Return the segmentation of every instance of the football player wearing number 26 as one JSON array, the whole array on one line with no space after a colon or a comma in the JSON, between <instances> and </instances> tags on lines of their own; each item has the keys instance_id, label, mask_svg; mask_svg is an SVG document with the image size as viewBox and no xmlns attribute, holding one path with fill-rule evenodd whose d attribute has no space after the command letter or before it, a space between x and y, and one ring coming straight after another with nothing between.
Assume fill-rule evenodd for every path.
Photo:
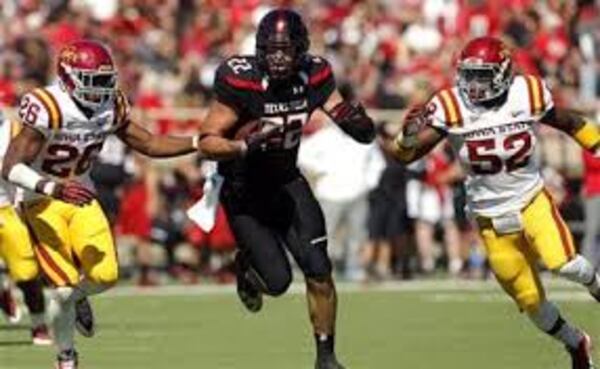
<instances>
[{"instance_id":1,"label":"football player wearing number 26","mask_svg":"<svg viewBox=\"0 0 600 369\"><path fill-rule=\"evenodd\" d=\"M469 210L477 222L485 245L491 267L503 289L512 297L522 312L526 313L536 327L563 343L570 355L573 369L593 369L590 338L586 333L567 322L556 306L547 300L536 267L538 260L554 273L585 286L596 300L600 301L599 277L590 263L576 252L571 234L544 185L534 151L537 140L535 133L537 122L547 124L568 134L585 149L598 154L600 147L600 135L597 126L576 113L554 106L550 91L539 77L530 75L513 75L511 53L501 41L491 37L481 37L473 40L466 45L459 58L456 86L438 91L427 105L414 108L406 116L402 131L396 139L396 155L402 161L408 163L423 156L444 138L448 138L467 174L466 186Z\"/></svg>"},{"instance_id":2,"label":"football player wearing number 26","mask_svg":"<svg viewBox=\"0 0 600 369\"><path fill-rule=\"evenodd\" d=\"M115 134L134 150L151 157L170 157L197 152L198 137L183 137L155 136L129 118L129 106L123 93L118 89L116 68L109 50L103 44L90 40L80 40L67 45L59 53L57 63L58 83L31 91L23 96L18 111L24 128L11 142L4 160L2 175L11 182L28 190L23 201L23 212L36 244L36 254L41 267L47 278L53 285L60 302L60 310L54 322L55 341L58 347L56 369L77 369L78 356L74 348L74 328L87 337L94 335L94 319L87 297L102 292L115 284L118 277L118 263L110 226L95 196L89 174L90 168L108 135Z\"/></svg>"},{"instance_id":3,"label":"football player wearing number 26","mask_svg":"<svg viewBox=\"0 0 600 369\"><path fill-rule=\"evenodd\" d=\"M255 312L262 308L262 295L278 296L285 292L293 278L285 247L290 252L305 276L309 312L315 337L317 356L315 369L342 369L333 351L337 298L331 273L332 267L326 250L327 242L323 214L308 184L297 168L296 161L303 127L314 110L321 109L345 132L362 144L370 142L375 138L374 124L360 104L344 100L337 90L330 65L322 58L308 54L309 44L308 32L299 14L287 9L275 9L264 16L259 25L256 42L257 47L255 56L234 56L223 62L216 72L215 87L216 97L200 130L200 148L204 155L219 162L218 171L224 178L220 199L223 204L240 250L236 257L238 295L248 310Z\"/></svg>"}]
</instances>

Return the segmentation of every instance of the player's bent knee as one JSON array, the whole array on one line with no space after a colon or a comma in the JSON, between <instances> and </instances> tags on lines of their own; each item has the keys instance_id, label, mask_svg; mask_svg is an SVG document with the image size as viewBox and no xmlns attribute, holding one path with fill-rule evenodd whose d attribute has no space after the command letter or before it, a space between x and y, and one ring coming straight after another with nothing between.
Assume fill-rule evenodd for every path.
<instances>
[{"instance_id":1,"label":"player's bent knee","mask_svg":"<svg viewBox=\"0 0 600 369\"><path fill-rule=\"evenodd\" d=\"M284 294L290 286L292 281L292 277L291 273L287 273L277 278L266 282L267 289L266 293L271 296L276 297Z\"/></svg>"},{"instance_id":2,"label":"player's bent knee","mask_svg":"<svg viewBox=\"0 0 600 369\"><path fill-rule=\"evenodd\" d=\"M11 278L15 283L26 282L34 280L39 276L39 270L36 263L30 263L32 264L27 266L23 265L10 271Z\"/></svg>"},{"instance_id":3,"label":"player's bent knee","mask_svg":"<svg viewBox=\"0 0 600 369\"><path fill-rule=\"evenodd\" d=\"M92 282L106 286L110 287L114 286L117 282L119 277L118 272L118 268L107 268L103 270L92 271L88 277Z\"/></svg>"},{"instance_id":4,"label":"player's bent knee","mask_svg":"<svg viewBox=\"0 0 600 369\"><path fill-rule=\"evenodd\" d=\"M543 300L539 292L535 291L529 291L531 292L526 292L519 294L516 299L517 303L522 311L529 314L533 314L537 313Z\"/></svg>"}]
</instances>

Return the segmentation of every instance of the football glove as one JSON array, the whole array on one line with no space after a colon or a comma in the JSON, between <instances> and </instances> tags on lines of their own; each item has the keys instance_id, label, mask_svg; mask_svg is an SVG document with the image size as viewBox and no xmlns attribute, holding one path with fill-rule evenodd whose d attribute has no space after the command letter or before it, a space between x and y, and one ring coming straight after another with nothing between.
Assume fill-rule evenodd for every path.
<instances>
[{"instance_id":1,"label":"football glove","mask_svg":"<svg viewBox=\"0 0 600 369\"><path fill-rule=\"evenodd\" d=\"M65 182L57 182L51 194L51 196L61 201L79 206L89 205L96 197L95 193L80 183L75 181L67 181Z\"/></svg>"},{"instance_id":2,"label":"football glove","mask_svg":"<svg viewBox=\"0 0 600 369\"><path fill-rule=\"evenodd\" d=\"M282 147L284 141L285 127L284 125L267 125L265 129L250 134L244 139L246 146L246 155L249 154L260 151L265 151L271 149L278 149Z\"/></svg>"}]
</instances>

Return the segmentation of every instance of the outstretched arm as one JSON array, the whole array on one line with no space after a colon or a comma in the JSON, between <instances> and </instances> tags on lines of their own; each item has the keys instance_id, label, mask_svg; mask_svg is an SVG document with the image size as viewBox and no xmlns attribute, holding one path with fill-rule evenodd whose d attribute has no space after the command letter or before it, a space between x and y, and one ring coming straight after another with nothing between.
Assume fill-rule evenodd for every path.
<instances>
[{"instance_id":1,"label":"outstretched arm","mask_svg":"<svg viewBox=\"0 0 600 369\"><path fill-rule=\"evenodd\" d=\"M441 141L445 138L445 133L440 130L433 127L429 124L429 119L428 112L424 106L416 106L409 110L405 118L404 123L400 132L394 140L394 154L397 159L403 163L408 164L421 158L429 152Z\"/></svg>"},{"instance_id":2,"label":"outstretched arm","mask_svg":"<svg viewBox=\"0 0 600 369\"><path fill-rule=\"evenodd\" d=\"M360 143L371 143L375 138L375 127L373 121L366 113L365 109L360 103L344 100L339 91L335 90L328 98L322 107L329 116L344 132Z\"/></svg>"},{"instance_id":3,"label":"outstretched arm","mask_svg":"<svg viewBox=\"0 0 600 369\"><path fill-rule=\"evenodd\" d=\"M199 143L200 149L206 157L212 160L226 160L236 158L244 155L246 148L243 140L232 140L225 137L226 133L233 128L238 119L238 115L233 109L215 99L211 105L207 116L200 127L200 139Z\"/></svg>"},{"instance_id":4,"label":"outstretched arm","mask_svg":"<svg viewBox=\"0 0 600 369\"><path fill-rule=\"evenodd\" d=\"M129 121L126 125L117 132L117 136L128 145L135 150L147 156L155 158L168 158L192 153L198 150L198 136L188 137L164 136L154 135L139 124Z\"/></svg>"},{"instance_id":5,"label":"outstretched arm","mask_svg":"<svg viewBox=\"0 0 600 369\"><path fill-rule=\"evenodd\" d=\"M600 132L597 125L588 120L580 114L572 110L554 107L544 115L540 121L541 123L546 124L564 132L575 139L582 147L591 152L596 154L600 154Z\"/></svg>"}]
</instances>

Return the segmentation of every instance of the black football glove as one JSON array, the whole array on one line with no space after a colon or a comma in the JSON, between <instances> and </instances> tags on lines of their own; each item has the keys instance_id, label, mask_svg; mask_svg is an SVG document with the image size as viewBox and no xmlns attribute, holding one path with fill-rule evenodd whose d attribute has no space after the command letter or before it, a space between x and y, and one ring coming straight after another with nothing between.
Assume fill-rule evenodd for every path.
<instances>
[{"instance_id":1,"label":"black football glove","mask_svg":"<svg viewBox=\"0 0 600 369\"><path fill-rule=\"evenodd\" d=\"M345 133L349 135L357 141L361 143L369 143L374 140L376 133L374 124L371 118L367 114L364 108L360 103L355 101L351 102L344 100L333 108L329 113L330 116L333 120Z\"/></svg>"}]
</instances>

